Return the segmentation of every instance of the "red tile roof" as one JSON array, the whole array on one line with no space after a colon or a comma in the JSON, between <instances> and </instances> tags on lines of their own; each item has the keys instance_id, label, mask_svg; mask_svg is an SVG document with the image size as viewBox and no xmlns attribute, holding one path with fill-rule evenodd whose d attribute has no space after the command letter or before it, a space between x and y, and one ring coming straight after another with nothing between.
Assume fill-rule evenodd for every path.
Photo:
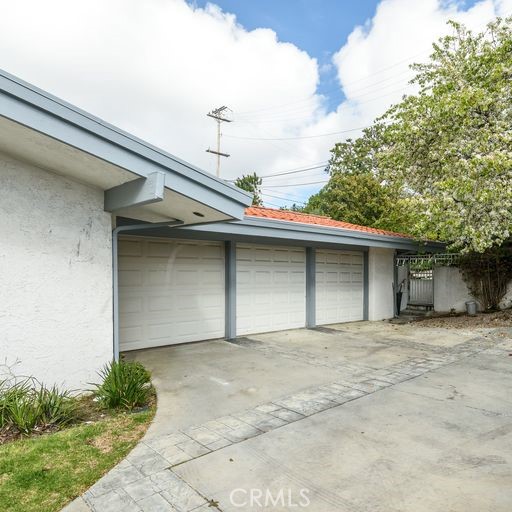
<instances>
[{"instance_id":1,"label":"red tile roof","mask_svg":"<svg viewBox=\"0 0 512 512\"><path fill-rule=\"evenodd\" d=\"M335 220L330 217L271 208L252 206L245 209L245 215L251 217L257 217L275 220L307 224L312 224L322 226L362 232L374 234L406 238L413 238L405 234L374 228L363 226Z\"/></svg>"}]
</instances>

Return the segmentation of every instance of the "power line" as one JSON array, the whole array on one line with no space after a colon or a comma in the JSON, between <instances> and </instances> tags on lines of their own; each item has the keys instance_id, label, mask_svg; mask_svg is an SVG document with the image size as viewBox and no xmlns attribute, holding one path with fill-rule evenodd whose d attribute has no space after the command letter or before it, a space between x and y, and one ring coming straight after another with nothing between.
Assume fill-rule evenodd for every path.
<instances>
[{"instance_id":1,"label":"power line","mask_svg":"<svg viewBox=\"0 0 512 512\"><path fill-rule=\"evenodd\" d=\"M296 195L291 194L286 191L275 190L271 190L269 191L273 194L278 194L279 198L285 198L290 199L296 201L302 202L304 199L303 197L299 197ZM262 193L269 193L265 191L267 189L263 189Z\"/></svg>"},{"instance_id":2,"label":"power line","mask_svg":"<svg viewBox=\"0 0 512 512\"><path fill-rule=\"evenodd\" d=\"M279 118L268 118L258 119L254 120L253 126L256 126L255 122L259 125L263 124L288 123L295 121L301 121L310 120L306 117L303 116L299 117L295 117L289 118L285 117ZM384 97L386 97L395 94L396 92L405 91L412 85L409 84L404 87L397 89L392 90L382 95L362 101L358 99L366 95L357 96L346 99L346 102L356 101L358 105L363 105ZM239 122L250 122L247 120L242 120ZM377 91L371 91L373 93Z\"/></svg>"},{"instance_id":3,"label":"power line","mask_svg":"<svg viewBox=\"0 0 512 512\"><path fill-rule=\"evenodd\" d=\"M328 183L329 180L325 181L326 180L322 181L318 181L305 183L295 183L284 185L268 185L267 188L278 188L291 187L302 186L318 184L324 184Z\"/></svg>"},{"instance_id":4,"label":"power line","mask_svg":"<svg viewBox=\"0 0 512 512\"><path fill-rule=\"evenodd\" d=\"M263 174L260 178L269 178L273 176L283 176L286 174L294 174L300 172L310 171L314 169L319 169L323 167L327 167L329 160L324 160L321 162L316 163L311 165L311 167L295 167L292 169L286 169L283 171L278 171L274 173L268 174Z\"/></svg>"},{"instance_id":5,"label":"power line","mask_svg":"<svg viewBox=\"0 0 512 512\"><path fill-rule=\"evenodd\" d=\"M290 202L293 204L305 204L307 203L302 200L298 200L291 199L284 197L275 196L270 194L264 193L263 193L260 195L267 197L284 201Z\"/></svg>"},{"instance_id":6,"label":"power line","mask_svg":"<svg viewBox=\"0 0 512 512\"><path fill-rule=\"evenodd\" d=\"M253 122L249 121L241 121L251 125L253 128L257 130L262 131L270 137L273 137L273 135L267 131L256 125ZM288 146L295 152L299 149L299 146L293 146L293 143L286 141L281 141L282 143L287 145ZM267 142L276 148L281 151L286 151L282 146L278 146L274 141L269 140ZM287 152L289 155L289 150Z\"/></svg>"},{"instance_id":7,"label":"power line","mask_svg":"<svg viewBox=\"0 0 512 512\"><path fill-rule=\"evenodd\" d=\"M293 174L305 172L307 171L319 169L326 168L329 162L325 162L325 164L323 164L307 168L302 169L292 170L285 172L280 172L278 173L261 176L262 180L264 178L269 178L276 177Z\"/></svg>"},{"instance_id":8,"label":"power line","mask_svg":"<svg viewBox=\"0 0 512 512\"><path fill-rule=\"evenodd\" d=\"M382 73L399 65L412 60L419 56L427 53L429 51L425 50L414 55L396 62L395 63L380 69L370 74L344 84L345 87L368 79L369 78ZM264 108L238 112L237 115L250 114L260 112L273 110L291 105L294 105L315 99L316 93L311 96L305 97L302 99L287 103ZM328 94L334 91L340 91L340 86L323 92L322 94Z\"/></svg>"},{"instance_id":9,"label":"power line","mask_svg":"<svg viewBox=\"0 0 512 512\"><path fill-rule=\"evenodd\" d=\"M348 98L344 92L347 101L356 98L360 98L390 87L399 83L408 82L410 77L403 77L397 80L396 78L405 74L409 74L411 70L405 70L405 71L371 84L359 88L353 91L352 92L353 98ZM274 113L255 115L236 114L238 120L244 120L248 117L256 121L282 118L292 114L297 114L301 112L305 112L310 111L312 107L304 105L305 106L300 106L289 109L283 109ZM377 87L381 84L390 80L394 80L393 81L383 86ZM337 91L341 94L342 90ZM365 91L367 91L360 94L356 94Z\"/></svg>"},{"instance_id":10,"label":"power line","mask_svg":"<svg viewBox=\"0 0 512 512\"><path fill-rule=\"evenodd\" d=\"M265 204L273 206L278 208L282 208L282 205L277 204L266 200L264 199L263 201Z\"/></svg>"},{"instance_id":11,"label":"power line","mask_svg":"<svg viewBox=\"0 0 512 512\"><path fill-rule=\"evenodd\" d=\"M281 171L275 173L258 176L263 179L275 177L292 174L305 172L310 170L314 170L322 168L326 168L329 162L330 161L325 161L306 168L294 168L289 170ZM230 179L229 182L235 182L237 179Z\"/></svg>"},{"instance_id":12,"label":"power line","mask_svg":"<svg viewBox=\"0 0 512 512\"><path fill-rule=\"evenodd\" d=\"M237 139L250 140L273 141L278 141L297 140L317 138L335 135L357 131L370 127L368 126L364 126L362 127L354 128L340 131L321 134L314 135L293 137L275 138L270 138L248 137L239 136L231 135L224 135L227 137Z\"/></svg>"},{"instance_id":13,"label":"power line","mask_svg":"<svg viewBox=\"0 0 512 512\"><path fill-rule=\"evenodd\" d=\"M310 136L294 137L252 137L238 136L226 134L225 137L242 140L265 141L269 142L276 141L286 142L289 141L314 138L318 138L361 130L368 127L367 126L342 131L323 134L319 134ZM405 93L410 85L404 88L395 89L384 94L373 97L363 101L357 101L357 105L363 105L394 94L398 92L402 92ZM266 121L270 123L280 123L294 121L302 121L307 120L303 117L296 117L298 118L280 119L276 119L272 121ZM263 131L268 132L255 124L255 123L248 121L240 121L243 122L249 123L254 127ZM349 102L358 99L355 97L347 100ZM255 121L259 124L265 124L265 121Z\"/></svg>"},{"instance_id":14,"label":"power line","mask_svg":"<svg viewBox=\"0 0 512 512\"><path fill-rule=\"evenodd\" d=\"M344 85L353 85L351 84L357 83L366 79L369 77L374 76L388 70L393 68L399 65L412 60L421 55L424 55L430 51L430 49L428 50L424 50L420 52L419 52L412 56L405 59L403 59L389 66L382 68L379 70L365 77L361 77L360 79L357 79L347 83L347 84Z\"/></svg>"}]
</instances>

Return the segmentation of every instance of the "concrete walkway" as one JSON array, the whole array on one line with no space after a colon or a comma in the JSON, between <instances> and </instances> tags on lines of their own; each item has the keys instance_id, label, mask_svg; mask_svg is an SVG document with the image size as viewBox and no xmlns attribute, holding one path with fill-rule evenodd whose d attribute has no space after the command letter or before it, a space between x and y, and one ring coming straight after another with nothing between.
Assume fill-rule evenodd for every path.
<instances>
[{"instance_id":1,"label":"concrete walkway","mask_svg":"<svg viewBox=\"0 0 512 512\"><path fill-rule=\"evenodd\" d=\"M274 333L239 339L236 343L212 342L150 350L129 354L152 369L159 399L157 416L144 439L128 457L68 508L72 510L118 511L285 510L307 504L306 510L317 511L507 511L512 510L512 424L510 339L477 333L390 325L386 323L356 323L325 328Z\"/></svg>"}]
</instances>

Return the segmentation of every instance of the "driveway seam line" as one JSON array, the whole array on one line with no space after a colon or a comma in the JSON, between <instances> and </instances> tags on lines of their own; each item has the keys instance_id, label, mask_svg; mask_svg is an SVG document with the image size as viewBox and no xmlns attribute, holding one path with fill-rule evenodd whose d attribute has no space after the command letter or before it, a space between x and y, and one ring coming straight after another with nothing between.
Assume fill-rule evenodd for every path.
<instances>
[{"instance_id":1,"label":"driveway seam line","mask_svg":"<svg viewBox=\"0 0 512 512\"><path fill-rule=\"evenodd\" d=\"M164 435L148 439L143 439L127 457L81 496L92 511L112 512L128 506L133 510L142 510L140 502L157 494L172 506L182 510L198 510L212 503L172 469L185 463L307 418L389 388L402 392L408 392L396 388L397 384L410 381L438 369L443 368L490 349L491 340L478 336L464 342L441 353L433 351L432 357L416 357L379 369L355 364L345 365L346 375L338 381L308 388L242 411L234 413ZM214 430L215 423L219 423L220 429ZM281 416L273 414L280 411Z\"/></svg>"}]
</instances>

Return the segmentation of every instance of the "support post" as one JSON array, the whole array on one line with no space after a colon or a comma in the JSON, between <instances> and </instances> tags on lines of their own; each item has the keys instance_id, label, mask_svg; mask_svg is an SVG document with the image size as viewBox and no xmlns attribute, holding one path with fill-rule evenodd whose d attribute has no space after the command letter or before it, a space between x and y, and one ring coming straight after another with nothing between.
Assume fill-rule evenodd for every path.
<instances>
[{"instance_id":1,"label":"support post","mask_svg":"<svg viewBox=\"0 0 512 512\"><path fill-rule=\"evenodd\" d=\"M398 283L398 278L397 255L397 251L395 251L393 257L393 313L393 317L397 317L399 314L399 305L397 301Z\"/></svg>"},{"instance_id":2,"label":"support post","mask_svg":"<svg viewBox=\"0 0 512 512\"><path fill-rule=\"evenodd\" d=\"M313 247L307 247L306 250L306 328L312 328L316 327L316 249Z\"/></svg>"},{"instance_id":3,"label":"support post","mask_svg":"<svg viewBox=\"0 0 512 512\"><path fill-rule=\"evenodd\" d=\"M367 321L369 318L369 249L363 253L363 320Z\"/></svg>"},{"instance_id":4,"label":"support post","mask_svg":"<svg viewBox=\"0 0 512 512\"><path fill-rule=\"evenodd\" d=\"M229 340L236 338L236 242L232 241L226 241L225 244L225 338Z\"/></svg>"}]
</instances>

